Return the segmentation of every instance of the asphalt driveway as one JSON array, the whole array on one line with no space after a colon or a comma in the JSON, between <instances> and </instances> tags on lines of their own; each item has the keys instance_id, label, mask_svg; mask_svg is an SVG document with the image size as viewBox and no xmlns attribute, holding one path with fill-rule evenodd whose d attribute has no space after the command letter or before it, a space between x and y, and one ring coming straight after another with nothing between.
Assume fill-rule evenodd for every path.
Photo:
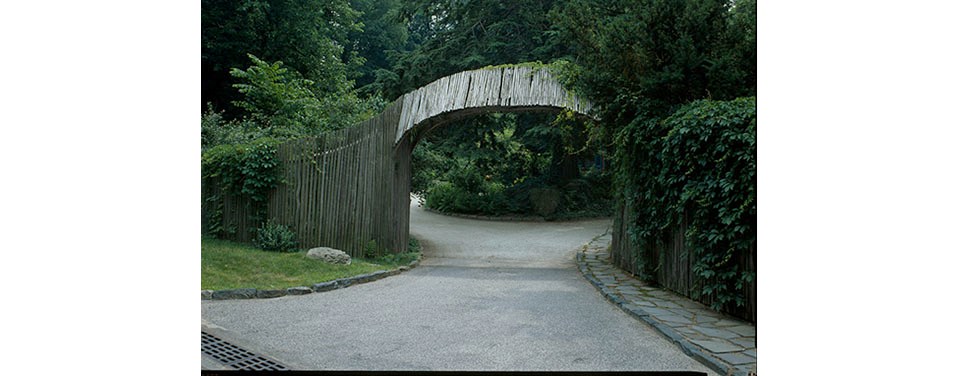
<instances>
[{"instance_id":1,"label":"asphalt driveway","mask_svg":"<svg viewBox=\"0 0 960 376\"><path fill-rule=\"evenodd\" d=\"M662 370L714 372L687 356L653 330L606 302L575 268L574 253L577 248L604 232L611 222L602 220L552 223L498 222L454 218L426 212L414 205L411 211L411 233L422 241L425 257L420 266L406 273L369 283L323 293L267 299L201 302L202 324L226 340L273 358L295 369L358 370L426 370L615 371Z\"/></svg>"}]
</instances>

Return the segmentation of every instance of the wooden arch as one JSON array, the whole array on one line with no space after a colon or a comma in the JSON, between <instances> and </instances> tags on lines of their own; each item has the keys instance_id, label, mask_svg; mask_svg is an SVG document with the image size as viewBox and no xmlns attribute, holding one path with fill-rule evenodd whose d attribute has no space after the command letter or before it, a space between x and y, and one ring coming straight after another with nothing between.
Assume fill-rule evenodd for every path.
<instances>
[{"instance_id":1,"label":"wooden arch","mask_svg":"<svg viewBox=\"0 0 960 376\"><path fill-rule=\"evenodd\" d=\"M374 244L379 253L405 251L409 238L411 155L417 137L433 127L470 115L493 112L521 112L568 109L587 117L592 105L564 89L548 70L524 66L506 66L467 71L445 77L404 95L386 107L382 113L353 127L284 143L277 148L284 182L271 193L267 203L267 217L290 228L296 233L301 248L324 246L341 249L355 257L364 256L364 250ZM258 223L250 221L250 204L245 198L220 195L217 181L213 179L203 183L202 227L208 229L212 221L221 221L221 227L235 230L229 238L241 241L250 240Z\"/></svg>"},{"instance_id":2,"label":"wooden arch","mask_svg":"<svg viewBox=\"0 0 960 376\"><path fill-rule=\"evenodd\" d=\"M565 109L569 109L582 116L588 116L592 105L566 90L547 69L524 66L507 66L466 71L438 79L425 86L404 95L397 100L403 106L397 126L396 139L397 144L407 135L421 129L430 128L437 125L480 113L503 112L524 112Z\"/></svg>"}]
</instances>

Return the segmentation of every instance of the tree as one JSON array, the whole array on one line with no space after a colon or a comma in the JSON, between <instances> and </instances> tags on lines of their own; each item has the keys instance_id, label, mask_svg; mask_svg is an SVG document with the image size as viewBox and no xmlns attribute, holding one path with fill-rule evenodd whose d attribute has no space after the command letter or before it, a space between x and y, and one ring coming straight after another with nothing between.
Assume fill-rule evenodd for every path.
<instances>
[{"instance_id":1,"label":"tree","mask_svg":"<svg viewBox=\"0 0 960 376\"><path fill-rule=\"evenodd\" d=\"M551 9L565 2L555 0L527 1L476 0L470 1L412 0L403 3L399 14L409 25L410 39L420 43L411 51L400 55L392 71L398 76L398 84L387 91L388 98L393 98L442 77L465 70L476 69L484 66L539 61L547 62L565 55L568 49L551 32L551 22L547 16Z\"/></svg>"},{"instance_id":2,"label":"tree","mask_svg":"<svg viewBox=\"0 0 960 376\"><path fill-rule=\"evenodd\" d=\"M362 30L354 30L349 34L350 43L346 45L345 54L351 54L355 53L364 61L363 65L358 67L353 73L359 91L365 95L375 95L383 90L383 82L391 82L387 75L391 74L390 69L394 63L398 54L408 48L408 35L407 28L400 16L401 0L351 0L351 6L361 14L359 20L362 26ZM382 77L380 84L375 82L378 76Z\"/></svg>"},{"instance_id":3,"label":"tree","mask_svg":"<svg viewBox=\"0 0 960 376\"><path fill-rule=\"evenodd\" d=\"M569 5L553 13L558 33L573 44L575 61L581 68L574 76L577 87L605 108L605 123L618 127L630 122L641 112L650 116L667 114L678 106L696 99L728 99L756 94L756 57L755 40L756 0L738 0L732 3L724 0L640 0L570 0Z\"/></svg>"},{"instance_id":4,"label":"tree","mask_svg":"<svg viewBox=\"0 0 960 376\"><path fill-rule=\"evenodd\" d=\"M235 118L241 115L240 110L229 105L240 97L232 87L235 82L229 74L231 68L245 68L250 64L246 54L253 54L267 61L281 61L294 70L302 73L313 84L308 88L315 93L336 93L354 85L348 79L348 71L362 62L353 54L344 54L344 48L351 33L359 30L358 13L350 7L349 0L278 0L274 1L258 0L202 0L201 21L202 100L204 108L209 101L217 108L227 110L228 117Z\"/></svg>"},{"instance_id":5,"label":"tree","mask_svg":"<svg viewBox=\"0 0 960 376\"><path fill-rule=\"evenodd\" d=\"M253 65L246 70L232 69L230 73L241 81L233 86L242 94L243 98L234 102L237 107L243 109L250 118L262 128L270 129L273 136L281 138L303 136L347 127L356 124L380 111L380 103L375 100L362 100L357 97L352 89L345 86L341 86L330 92L310 90L316 87L313 81L302 77L300 73L283 67L283 62L268 63L250 54Z\"/></svg>"}]
</instances>

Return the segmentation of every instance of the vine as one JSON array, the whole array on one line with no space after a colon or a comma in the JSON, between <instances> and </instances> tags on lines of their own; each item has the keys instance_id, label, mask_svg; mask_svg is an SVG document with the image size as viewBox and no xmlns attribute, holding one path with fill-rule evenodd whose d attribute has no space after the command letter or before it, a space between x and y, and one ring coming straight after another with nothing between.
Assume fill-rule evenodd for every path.
<instances>
[{"instance_id":1,"label":"vine","mask_svg":"<svg viewBox=\"0 0 960 376\"><path fill-rule=\"evenodd\" d=\"M698 100L682 107L667 118L660 120L648 117L638 117L617 135L617 187L624 195L624 202L637 216L628 226L628 232L638 254L637 261L641 276L651 280L659 267L659 253L666 245L672 230L686 222L685 246L691 250L693 273L703 282L691 291L692 295L710 297L715 310L730 304L744 306L746 285L756 278L755 273L744 270L737 261L756 244L756 97L725 101Z\"/></svg>"},{"instance_id":2,"label":"vine","mask_svg":"<svg viewBox=\"0 0 960 376\"><path fill-rule=\"evenodd\" d=\"M269 192L278 186L282 181L280 162L277 155L277 147L281 141L270 138L261 138L250 143L229 145L219 145L204 152L202 156L202 175L205 181L212 179L218 184L219 192L207 198L215 203L214 209L211 215L211 223L208 230L211 234L220 236L232 234L231 226L224 227L222 223L224 206L222 199L226 194L245 199L250 209L250 219L253 223L260 224L266 220L267 203Z\"/></svg>"}]
</instances>

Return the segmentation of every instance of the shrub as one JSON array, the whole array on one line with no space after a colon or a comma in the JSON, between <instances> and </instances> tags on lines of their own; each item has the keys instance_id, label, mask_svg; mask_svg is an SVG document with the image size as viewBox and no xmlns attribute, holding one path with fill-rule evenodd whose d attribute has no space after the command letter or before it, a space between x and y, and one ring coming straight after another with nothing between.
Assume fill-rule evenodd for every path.
<instances>
[{"instance_id":1,"label":"shrub","mask_svg":"<svg viewBox=\"0 0 960 376\"><path fill-rule=\"evenodd\" d=\"M442 212L450 212L468 214L497 215L508 213L510 208L504 184L483 174L475 167L471 165L462 165L453 168L444 175L444 180L436 181L427 190L425 203L427 207Z\"/></svg>"},{"instance_id":2,"label":"shrub","mask_svg":"<svg viewBox=\"0 0 960 376\"><path fill-rule=\"evenodd\" d=\"M236 106L245 110L260 122L268 126L275 126L285 128L297 128L320 123L325 116L320 101L310 89L314 82L303 78L299 72L285 68L280 61L269 63L247 54L254 64L245 70L231 69L230 74L241 82L233 85L244 95L243 99L233 102Z\"/></svg>"},{"instance_id":3,"label":"shrub","mask_svg":"<svg viewBox=\"0 0 960 376\"><path fill-rule=\"evenodd\" d=\"M278 140L263 138L247 144L229 145L221 145L213 147L203 153L201 161L202 177L205 184L215 184L219 191L205 199L217 203L211 215L210 226L207 230L210 235L221 236L229 232L221 224L223 209L223 196L228 195L247 199L246 205L249 205L250 220L254 223L260 223L266 219L266 208L269 192L281 183L281 169L277 154Z\"/></svg>"},{"instance_id":4,"label":"shrub","mask_svg":"<svg viewBox=\"0 0 960 376\"><path fill-rule=\"evenodd\" d=\"M408 250L407 251L411 253L418 253L422 252L422 247L418 239L411 235L412 236L409 236L408 246Z\"/></svg>"},{"instance_id":5,"label":"shrub","mask_svg":"<svg viewBox=\"0 0 960 376\"><path fill-rule=\"evenodd\" d=\"M744 303L742 288L756 276L739 269L737 255L748 251L756 239L756 109L755 98L744 98L731 101L697 101L685 106L662 122L669 130L663 141L663 157L666 163L663 182L676 200L667 207L675 213L686 213L688 220L688 229L684 241L694 252L693 272L709 282L693 293L714 296L718 306L731 302L741 307Z\"/></svg>"},{"instance_id":6,"label":"shrub","mask_svg":"<svg viewBox=\"0 0 960 376\"><path fill-rule=\"evenodd\" d=\"M370 239L365 245L363 249L363 254L364 258L371 259L376 258L379 254L379 249L378 244L376 240Z\"/></svg>"},{"instance_id":7,"label":"shrub","mask_svg":"<svg viewBox=\"0 0 960 376\"><path fill-rule=\"evenodd\" d=\"M288 252L293 252L297 250L297 242L295 233L285 226L270 220L258 229L254 243L257 247L267 251Z\"/></svg>"},{"instance_id":8,"label":"shrub","mask_svg":"<svg viewBox=\"0 0 960 376\"><path fill-rule=\"evenodd\" d=\"M358 98L350 81L338 82L335 86L320 90L316 82L303 77L300 72L284 67L282 60L270 63L248 53L252 65L245 70L234 68L229 73L240 82L233 85L244 96L241 100L233 102L237 107L242 109L262 127L270 129L270 135L279 138L292 138L349 127L380 112L387 105L383 99L375 96L365 99Z\"/></svg>"},{"instance_id":9,"label":"shrub","mask_svg":"<svg viewBox=\"0 0 960 376\"><path fill-rule=\"evenodd\" d=\"M274 133L268 128L262 128L256 123L250 119L232 120L228 121L224 120L223 113L215 111L211 104L208 104L208 109L202 114L201 121L201 147L204 152L216 146L223 145L233 145L247 143L266 137Z\"/></svg>"}]
</instances>

